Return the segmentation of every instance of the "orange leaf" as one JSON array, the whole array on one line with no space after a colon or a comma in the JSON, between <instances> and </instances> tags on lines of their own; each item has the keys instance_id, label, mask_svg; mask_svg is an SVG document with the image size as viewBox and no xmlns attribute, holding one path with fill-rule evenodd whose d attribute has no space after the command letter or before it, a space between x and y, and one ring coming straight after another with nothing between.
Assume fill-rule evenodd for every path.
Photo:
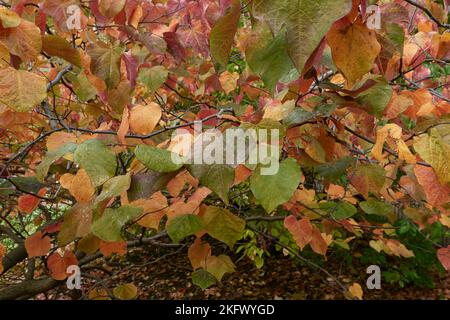
<instances>
[{"instance_id":1,"label":"orange leaf","mask_svg":"<svg viewBox=\"0 0 450 320\"><path fill-rule=\"evenodd\" d=\"M317 253L325 256L328 248L328 246L327 242L322 235L320 231L317 227L313 227L311 243L310 244L313 251Z\"/></svg>"},{"instance_id":2,"label":"orange leaf","mask_svg":"<svg viewBox=\"0 0 450 320\"><path fill-rule=\"evenodd\" d=\"M335 23L327 35L326 38L332 52L333 60L338 68L344 75L348 82L350 87L364 75L371 71L376 58L380 52L381 47L377 40L376 33L372 30L368 29L360 20L352 24Z\"/></svg>"},{"instance_id":3,"label":"orange leaf","mask_svg":"<svg viewBox=\"0 0 450 320\"><path fill-rule=\"evenodd\" d=\"M130 127L129 120L129 112L127 107L125 107L123 111L122 120L122 121L119 128L117 133L119 142L123 144L123 145L127 145L127 142L125 137L128 132Z\"/></svg>"},{"instance_id":4,"label":"orange leaf","mask_svg":"<svg viewBox=\"0 0 450 320\"><path fill-rule=\"evenodd\" d=\"M445 248L441 248L438 250L437 251L437 256L439 260L442 264L444 266L445 270L450 271L450 245Z\"/></svg>"},{"instance_id":5,"label":"orange leaf","mask_svg":"<svg viewBox=\"0 0 450 320\"><path fill-rule=\"evenodd\" d=\"M161 119L162 113L161 109L159 105L155 103L151 103L148 105L139 105L135 107L131 110L129 122L131 128L136 134L146 135L152 132Z\"/></svg>"},{"instance_id":6,"label":"orange leaf","mask_svg":"<svg viewBox=\"0 0 450 320\"><path fill-rule=\"evenodd\" d=\"M199 268L206 268L206 263L207 259L211 256L211 246L207 243L202 243L201 239L197 238L189 249L188 252L188 256L194 270L198 269Z\"/></svg>"},{"instance_id":7,"label":"orange leaf","mask_svg":"<svg viewBox=\"0 0 450 320\"><path fill-rule=\"evenodd\" d=\"M68 189L72 196L80 203L86 203L90 201L94 195L96 190L91 181L90 177L84 169L80 169L76 175L68 174L63 175L60 179L61 187Z\"/></svg>"},{"instance_id":8,"label":"orange leaf","mask_svg":"<svg viewBox=\"0 0 450 320\"><path fill-rule=\"evenodd\" d=\"M308 219L305 218L299 221L298 222L295 216L291 215L284 220L284 225L288 230L301 250L309 243L311 242L313 234L313 227Z\"/></svg>"},{"instance_id":9,"label":"orange leaf","mask_svg":"<svg viewBox=\"0 0 450 320\"><path fill-rule=\"evenodd\" d=\"M244 165L240 165L236 167L235 172L235 178L234 185L237 185L245 181L251 176L252 172L250 169L249 169Z\"/></svg>"},{"instance_id":10,"label":"orange leaf","mask_svg":"<svg viewBox=\"0 0 450 320\"><path fill-rule=\"evenodd\" d=\"M51 248L51 241L50 237L46 236L44 236L42 232L38 231L33 235L27 238L24 243L25 245L26 250L28 254L29 258L35 257L44 256L48 253Z\"/></svg>"},{"instance_id":11,"label":"orange leaf","mask_svg":"<svg viewBox=\"0 0 450 320\"><path fill-rule=\"evenodd\" d=\"M9 49L11 53L20 57L24 61L28 62L35 59L40 53L42 49L42 42L40 30L35 24L26 20L22 20L19 26L12 28L5 29L1 28L0 31L0 42L4 43Z\"/></svg>"},{"instance_id":12,"label":"orange leaf","mask_svg":"<svg viewBox=\"0 0 450 320\"><path fill-rule=\"evenodd\" d=\"M101 253L106 257L108 257L114 254L121 256L125 255L127 252L127 244L125 241L113 242L108 242L101 240L99 246Z\"/></svg>"},{"instance_id":13,"label":"orange leaf","mask_svg":"<svg viewBox=\"0 0 450 320\"><path fill-rule=\"evenodd\" d=\"M0 274L2 274L4 269L2 263L3 258L6 254L6 250L4 246L1 243L0 245Z\"/></svg>"},{"instance_id":14,"label":"orange leaf","mask_svg":"<svg viewBox=\"0 0 450 320\"><path fill-rule=\"evenodd\" d=\"M147 228L158 230L159 228L160 222L167 210L168 204L168 200L161 192L157 192L152 195L150 199L140 199L131 203L132 206L144 209L142 217L138 220L138 224Z\"/></svg>"},{"instance_id":15,"label":"orange leaf","mask_svg":"<svg viewBox=\"0 0 450 320\"><path fill-rule=\"evenodd\" d=\"M421 185L425 192L428 201L431 205L435 206L439 206L444 204L449 201L450 188L448 185L444 185L440 184L439 180L433 168L431 168L419 165L415 165L414 172L420 185Z\"/></svg>"}]
</instances>

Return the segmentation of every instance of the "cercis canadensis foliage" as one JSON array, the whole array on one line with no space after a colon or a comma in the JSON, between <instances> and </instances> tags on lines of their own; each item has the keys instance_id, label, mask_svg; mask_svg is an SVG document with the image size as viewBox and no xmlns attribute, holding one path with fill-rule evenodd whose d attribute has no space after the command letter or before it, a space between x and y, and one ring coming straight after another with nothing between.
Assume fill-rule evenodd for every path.
<instances>
[{"instance_id":1,"label":"cercis canadensis foliage","mask_svg":"<svg viewBox=\"0 0 450 320\"><path fill-rule=\"evenodd\" d=\"M450 31L448 23L448 1L418 0L414 1L318 0L196 0L13 0L0 2L0 240L0 273L32 257L41 277L66 280L68 266L92 262L91 255L126 255L127 249L140 245L187 244L193 282L205 289L236 269L232 256L214 248L219 242L262 265L267 248L254 239L263 238L293 257L326 257L333 251L368 249L398 260L418 259L424 250L431 253L438 269L450 270L450 248L445 241L450 225L449 199L450 189L450 93L449 89ZM273 175L262 174L263 164L175 164L173 155L187 146L185 136L195 136L194 125L200 123L206 129L216 128L223 133L233 129L278 130L279 168ZM354 284L347 293L360 298L361 286ZM26 255L10 257L16 246L25 248ZM134 286L116 288L117 294L136 291Z\"/></svg>"}]
</instances>

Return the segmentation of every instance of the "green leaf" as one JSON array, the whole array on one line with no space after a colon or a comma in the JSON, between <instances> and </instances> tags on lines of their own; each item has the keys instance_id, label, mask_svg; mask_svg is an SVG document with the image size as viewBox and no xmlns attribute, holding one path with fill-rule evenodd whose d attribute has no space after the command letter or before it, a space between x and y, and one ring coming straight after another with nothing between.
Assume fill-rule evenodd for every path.
<instances>
[{"instance_id":1,"label":"green leaf","mask_svg":"<svg viewBox=\"0 0 450 320\"><path fill-rule=\"evenodd\" d=\"M235 243L235 242L241 238L245 228L245 221L232 213L226 209L210 206L202 217L204 228L208 233L212 237L225 243L231 248Z\"/></svg>"},{"instance_id":2,"label":"green leaf","mask_svg":"<svg viewBox=\"0 0 450 320\"><path fill-rule=\"evenodd\" d=\"M237 31L240 17L240 11L241 9L239 0L233 0L232 5L227 14L220 18L217 22L213 27L211 31L210 38L210 42L211 54L214 60L218 63L224 67L228 64L229 58L234 40L235 35Z\"/></svg>"},{"instance_id":3,"label":"green leaf","mask_svg":"<svg viewBox=\"0 0 450 320\"><path fill-rule=\"evenodd\" d=\"M198 216L193 214L184 214L186 215L181 215L174 218L170 221L166 228L168 234L173 241L173 242L178 243L185 238L196 233L201 230L203 226L202 222Z\"/></svg>"},{"instance_id":4,"label":"green leaf","mask_svg":"<svg viewBox=\"0 0 450 320\"><path fill-rule=\"evenodd\" d=\"M89 81L84 71L76 75L75 73L68 73L66 76L70 81L77 96L77 99L81 101L81 102L85 102L91 100L95 98L97 94L97 90Z\"/></svg>"},{"instance_id":5,"label":"green leaf","mask_svg":"<svg viewBox=\"0 0 450 320\"><path fill-rule=\"evenodd\" d=\"M320 209L323 210L332 217L337 220L342 220L347 219L351 217L357 213L357 209L351 204L345 201L335 202L329 201L331 202L327 202L321 203L319 205Z\"/></svg>"},{"instance_id":6,"label":"green leaf","mask_svg":"<svg viewBox=\"0 0 450 320\"><path fill-rule=\"evenodd\" d=\"M301 108L295 108L293 112L290 113L288 117L287 117L283 120L283 124L284 124L289 127L300 124L315 118L316 117L314 113L312 112L307 111Z\"/></svg>"},{"instance_id":7,"label":"green leaf","mask_svg":"<svg viewBox=\"0 0 450 320\"><path fill-rule=\"evenodd\" d=\"M129 206L123 206L117 209L106 209L103 215L93 223L92 228L92 233L102 240L110 242L118 242L123 240L121 236L121 230L124 225L131 220L138 218L142 213L143 209Z\"/></svg>"},{"instance_id":8,"label":"green leaf","mask_svg":"<svg viewBox=\"0 0 450 320\"><path fill-rule=\"evenodd\" d=\"M228 165L216 164L211 165L191 165L187 166L189 171L194 177L198 178L202 185L207 187L217 194L227 205L228 203L228 192L233 184L234 180L234 169Z\"/></svg>"},{"instance_id":9,"label":"green leaf","mask_svg":"<svg viewBox=\"0 0 450 320\"><path fill-rule=\"evenodd\" d=\"M217 282L215 277L210 273L203 269L200 269L192 273L192 280L193 284L198 286L203 290L207 289L213 285Z\"/></svg>"},{"instance_id":10,"label":"green leaf","mask_svg":"<svg viewBox=\"0 0 450 320\"><path fill-rule=\"evenodd\" d=\"M352 166L356 163L356 159L352 157L348 156L340 159L336 161L323 164L320 165L315 168L318 173L323 177L330 182L337 182L340 178L346 174L348 168Z\"/></svg>"},{"instance_id":11,"label":"green leaf","mask_svg":"<svg viewBox=\"0 0 450 320\"><path fill-rule=\"evenodd\" d=\"M256 73L260 75L268 89L273 91L278 81L295 68L287 53L287 43L285 34L280 34L274 38L273 38L270 30L266 24L258 23L254 29L253 33L254 37L250 37L251 41L247 47L245 53L249 67Z\"/></svg>"},{"instance_id":12,"label":"green leaf","mask_svg":"<svg viewBox=\"0 0 450 320\"><path fill-rule=\"evenodd\" d=\"M391 204L371 198L366 201L362 202L360 202L360 206L363 211L368 214L370 214L384 216L394 211L394 207Z\"/></svg>"},{"instance_id":13,"label":"green leaf","mask_svg":"<svg viewBox=\"0 0 450 320\"><path fill-rule=\"evenodd\" d=\"M96 187L101 185L115 175L117 166L115 154L108 149L102 141L96 139L92 139L86 141L80 145L75 152L74 157L74 161L83 168L85 169L91 179L92 184Z\"/></svg>"},{"instance_id":14,"label":"green leaf","mask_svg":"<svg viewBox=\"0 0 450 320\"><path fill-rule=\"evenodd\" d=\"M22 191L28 192L31 193L36 194L44 187L46 187L46 185L42 183L35 177L31 177L17 176L19 177L14 177L10 179L13 185Z\"/></svg>"},{"instance_id":15,"label":"green leaf","mask_svg":"<svg viewBox=\"0 0 450 320\"><path fill-rule=\"evenodd\" d=\"M266 211L270 213L280 205L290 200L300 183L302 174L300 168L295 159L289 158L281 162L277 174L273 175L261 175L261 166L259 166L252 176L250 181L251 185L251 189L258 202L264 207Z\"/></svg>"},{"instance_id":16,"label":"green leaf","mask_svg":"<svg viewBox=\"0 0 450 320\"><path fill-rule=\"evenodd\" d=\"M151 92L155 92L158 89L167 81L168 75L168 71L165 67L161 66L157 66L150 68L144 68L140 69L139 74L137 80L143 84L147 86L147 87Z\"/></svg>"},{"instance_id":17,"label":"green leaf","mask_svg":"<svg viewBox=\"0 0 450 320\"><path fill-rule=\"evenodd\" d=\"M135 150L135 154L137 159L141 162L148 168L152 170L157 172L164 173L176 171L180 169L183 165L183 160L181 156L177 154L164 149L159 148L150 146L142 145L138 145Z\"/></svg>"},{"instance_id":18,"label":"green leaf","mask_svg":"<svg viewBox=\"0 0 450 320\"><path fill-rule=\"evenodd\" d=\"M109 198L121 195L123 192L127 191L130 187L131 181L131 177L128 175L124 175L120 176L114 177L109 180L105 182L102 188L102 192L100 194L95 200L95 205Z\"/></svg>"},{"instance_id":19,"label":"green leaf","mask_svg":"<svg viewBox=\"0 0 450 320\"><path fill-rule=\"evenodd\" d=\"M385 109L389 103L392 97L393 93L393 89L389 84L384 77L380 76L372 77L365 78L365 79L374 78L370 80L375 80L376 84L359 94L356 100L362 107L365 110L369 113L376 116L376 117L381 118ZM364 83L364 79L363 81L360 83Z\"/></svg>"},{"instance_id":20,"label":"green leaf","mask_svg":"<svg viewBox=\"0 0 450 320\"><path fill-rule=\"evenodd\" d=\"M4 196L5 197L15 194L16 191L14 185L9 181L5 179L1 179L0 177L0 196Z\"/></svg>"},{"instance_id":21,"label":"green leaf","mask_svg":"<svg viewBox=\"0 0 450 320\"><path fill-rule=\"evenodd\" d=\"M301 74L307 61L318 46L334 22L346 15L351 10L352 4L352 0L323 0L319 1L303 0L253 0L253 14L257 20L266 21L269 25L276 38L280 34L286 33L288 45L288 54Z\"/></svg>"},{"instance_id":22,"label":"green leaf","mask_svg":"<svg viewBox=\"0 0 450 320\"><path fill-rule=\"evenodd\" d=\"M212 256L207 259L207 263L206 270L207 271L211 274L219 281L221 281L225 273L231 273L235 271L235 266L233 262L231 260L229 256L225 255L221 255L217 257L213 256Z\"/></svg>"},{"instance_id":23,"label":"green leaf","mask_svg":"<svg viewBox=\"0 0 450 320\"><path fill-rule=\"evenodd\" d=\"M168 173L146 172L148 173L138 174L131 177L131 185L128 191L128 198L130 202L140 199L145 199L150 197L156 192L162 190L166 188L168 183L177 175L177 172Z\"/></svg>"},{"instance_id":24,"label":"green leaf","mask_svg":"<svg viewBox=\"0 0 450 320\"><path fill-rule=\"evenodd\" d=\"M77 145L72 143L67 143L60 148L56 150L49 151L46 155L42 161L36 168L36 176L38 180L42 182L44 180L48 173L50 167L52 163L56 161L60 158L68 154L73 153L74 153L77 148Z\"/></svg>"},{"instance_id":25,"label":"green leaf","mask_svg":"<svg viewBox=\"0 0 450 320\"><path fill-rule=\"evenodd\" d=\"M120 62L123 49L119 47L108 47L105 45L98 45L88 51L88 54L92 57L91 63L91 67L92 73L104 80L106 84L108 89L112 89L116 87L120 80Z\"/></svg>"}]
</instances>

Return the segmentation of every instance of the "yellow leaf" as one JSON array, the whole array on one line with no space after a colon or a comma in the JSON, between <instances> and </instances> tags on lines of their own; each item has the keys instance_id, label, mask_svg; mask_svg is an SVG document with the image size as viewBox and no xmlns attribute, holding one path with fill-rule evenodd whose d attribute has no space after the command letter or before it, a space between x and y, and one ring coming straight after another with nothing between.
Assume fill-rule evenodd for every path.
<instances>
[{"instance_id":1,"label":"yellow leaf","mask_svg":"<svg viewBox=\"0 0 450 320\"><path fill-rule=\"evenodd\" d=\"M295 106L295 102L294 100L290 100L283 103L279 103L275 105L271 105L266 108L265 111L263 119L271 119L275 121L280 121L284 119L294 110Z\"/></svg>"},{"instance_id":2,"label":"yellow leaf","mask_svg":"<svg viewBox=\"0 0 450 320\"><path fill-rule=\"evenodd\" d=\"M45 78L29 72L21 70L17 70L8 66L0 68L0 102L19 112L25 112L30 110L43 101L47 95L47 82Z\"/></svg>"},{"instance_id":3,"label":"yellow leaf","mask_svg":"<svg viewBox=\"0 0 450 320\"><path fill-rule=\"evenodd\" d=\"M122 285L121 285L115 288L113 291L114 296L122 300L131 300L136 298L138 293L138 289L137 288L134 284L130 283Z\"/></svg>"},{"instance_id":4,"label":"yellow leaf","mask_svg":"<svg viewBox=\"0 0 450 320\"><path fill-rule=\"evenodd\" d=\"M415 139L414 146L416 150L424 160L431 164L437 175L441 184L445 184L450 182L450 146L444 139L440 133L436 128L430 129L430 134L424 135L419 137Z\"/></svg>"},{"instance_id":5,"label":"yellow leaf","mask_svg":"<svg viewBox=\"0 0 450 320\"><path fill-rule=\"evenodd\" d=\"M13 11L6 8L0 8L0 19L1 23L4 28L13 28L19 26L21 22L21 18L17 15L17 13Z\"/></svg>"},{"instance_id":6,"label":"yellow leaf","mask_svg":"<svg viewBox=\"0 0 450 320\"><path fill-rule=\"evenodd\" d=\"M348 290L351 298L356 298L360 300L364 299L363 298L363 291L361 285L360 285L357 283L353 283L353 285L349 287L349 289Z\"/></svg>"},{"instance_id":7,"label":"yellow leaf","mask_svg":"<svg viewBox=\"0 0 450 320\"><path fill-rule=\"evenodd\" d=\"M388 138L392 138L398 154L400 160L403 160L410 164L415 164L416 160L414 156L411 152L406 144L402 139L402 128L395 124L387 124L382 128L377 131L377 139L375 144L372 150L372 154L375 159L382 163L386 160L383 156L383 150L384 144Z\"/></svg>"}]
</instances>

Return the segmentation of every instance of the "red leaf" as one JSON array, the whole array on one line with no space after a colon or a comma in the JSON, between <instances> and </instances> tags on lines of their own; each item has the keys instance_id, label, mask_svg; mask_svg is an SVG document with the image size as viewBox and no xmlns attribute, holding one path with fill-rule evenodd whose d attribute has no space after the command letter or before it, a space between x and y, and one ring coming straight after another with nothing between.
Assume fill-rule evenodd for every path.
<instances>
[{"instance_id":1,"label":"red leaf","mask_svg":"<svg viewBox=\"0 0 450 320\"><path fill-rule=\"evenodd\" d=\"M51 276L56 280L64 280L68 276L66 272L68 267L73 265L77 265L78 261L75 255L71 252L65 252L63 258L59 253L55 252L48 257L47 262L47 266L50 271Z\"/></svg>"},{"instance_id":2,"label":"red leaf","mask_svg":"<svg viewBox=\"0 0 450 320\"><path fill-rule=\"evenodd\" d=\"M41 199L32 195L27 194L19 197L18 202L18 207L20 211L31 214L37 207L38 206ZM43 197L46 193L47 189L46 188L42 188L38 193L37 195L41 197Z\"/></svg>"}]
</instances>

